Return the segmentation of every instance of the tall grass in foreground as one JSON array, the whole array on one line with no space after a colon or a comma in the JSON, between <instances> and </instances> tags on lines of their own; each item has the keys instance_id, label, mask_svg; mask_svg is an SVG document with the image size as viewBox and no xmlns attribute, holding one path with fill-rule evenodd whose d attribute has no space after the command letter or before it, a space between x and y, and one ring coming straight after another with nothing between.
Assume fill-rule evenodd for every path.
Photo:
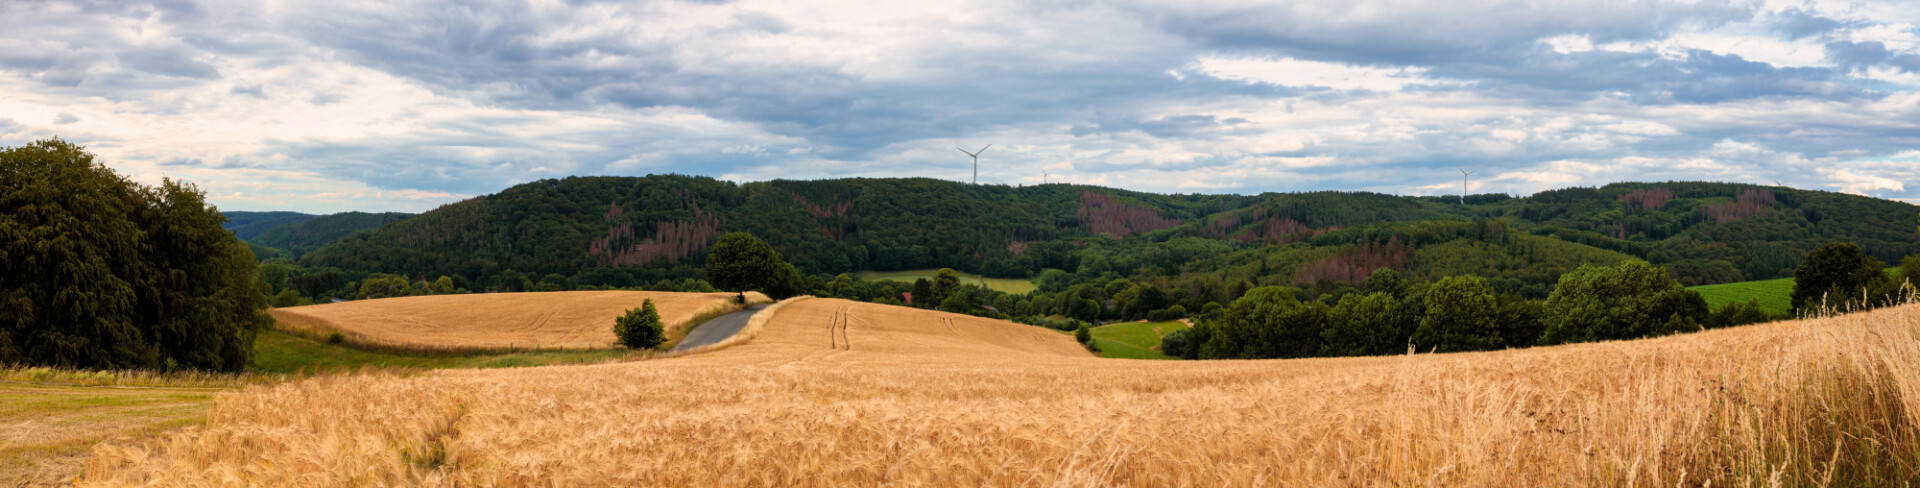
<instances>
[{"instance_id":1,"label":"tall grass in foreground","mask_svg":"<svg viewBox=\"0 0 1920 488\"><path fill-rule=\"evenodd\" d=\"M97 447L85 484L228 484L504 486L875 486L1901 486L1920 480L1920 391L1920 309L1916 305L1650 339L1478 353L1268 361L1126 361L1089 358L1067 336L984 319L828 299L783 301L751 339L722 351L667 360L588 366L445 372L408 377L325 377L224 396L204 427L184 430L149 443Z\"/></svg>"}]
</instances>

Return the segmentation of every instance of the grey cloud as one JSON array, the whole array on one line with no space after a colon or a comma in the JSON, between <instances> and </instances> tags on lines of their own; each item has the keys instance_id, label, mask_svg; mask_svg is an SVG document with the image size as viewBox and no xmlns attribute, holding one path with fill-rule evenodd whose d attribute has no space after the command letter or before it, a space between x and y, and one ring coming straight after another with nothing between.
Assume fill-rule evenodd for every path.
<instances>
[{"instance_id":1,"label":"grey cloud","mask_svg":"<svg viewBox=\"0 0 1920 488\"><path fill-rule=\"evenodd\" d=\"M1825 44L1828 58L1844 64L1861 65L1874 65L1882 63L1891 57L1883 42L1874 41L1859 43L1847 41L1835 41Z\"/></svg>"},{"instance_id":2,"label":"grey cloud","mask_svg":"<svg viewBox=\"0 0 1920 488\"><path fill-rule=\"evenodd\" d=\"M1216 8L1181 5L1177 7L1142 6L1137 8L1169 32L1221 49L1282 54L1308 59L1368 65L1430 65L1505 56L1531 48L1539 39L1565 34L1584 34L1597 43L1657 39L1683 25L1712 26L1753 17L1751 8L1727 1L1676 3L1643 0L1623 2L1610 1L1558 2L1525 8L1494 2L1436 2L1364 0L1338 3L1314 2Z\"/></svg>"},{"instance_id":3,"label":"grey cloud","mask_svg":"<svg viewBox=\"0 0 1920 488\"><path fill-rule=\"evenodd\" d=\"M80 118L71 113L65 112L60 112L57 116L53 123L56 125L64 125L74 123L80 121Z\"/></svg>"},{"instance_id":4,"label":"grey cloud","mask_svg":"<svg viewBox=\"0 0 1920 488\"><path fill-rule=\"evenodd\" d=\"M230 94L239 95L246 95L265 99L264 86L260 84L235 84L229 91Z\"/></svg>"},{"instance_id":5,"label":"grey cloud","mask_svg":"<svg viewBox=\"0 0 1920 488\"><path fill-rule=\"evenodd\" d=\"M762 12L742 12L734 14L734 20L747 29L754 31L775 34L780 34L793 30L796 26L773 15Z\"/></svg>"},{"instance_id":6,"label":"grey cloud","mask_svg":"<svg viewBox=\"0 0 1920 488\"><path fill-rule=\"evenodd\" d=\"M1134 117L1100 117L1097 121L1073 125L1069 132L1076 137L1109 134L1132 131L1138 131L1157 138L1168 139L1185 139L1206 138L1230 129L1236 125L1248 123L1244 118L1234 118L1219 120L1213 115L1179 115L1177 116L1162 116L1149 119Z\"/></svg>"},{"instance_id":7,"label":"grey cloud","mask_svg":"<svg viewBox=\"0 0 1920 488\"><path fill-rule=\"evenodd\" d=\"M1793 8L1776 15L1774 27L1778 31L1787 35L1789 39L1796 40L1826 34L1846 25L1836 20L1818 16L1797 8Z\"/></svg>"},{"instance_id":8,"label":"grey cloud","mask_svg":"<svg viewBox=\"0 0 1920 488\"><path fill-rule=\"evenodd\" d=\"M117 54L118 61L132 68L150 73L171 76L208 79L220 78L219 71L210 64L194 59L195 53L184 48L176 47L152 48L126 50Z\"/></svg>"},{"instance_id":9,"label":"grey cloud","mask_svg":"<svg viewBox=\"0 0 1920 488\"><path fill-rule=\"evenodd\" d=\"M1887 48L1883 42L1873 41L1858 43L1847 41L1833 41L1825 45L1827 57L1837 63L1857 67L1866 67L1878 65L1887 65L1899 68L1908 72L1920 72L1920 54L1895 52Z\"/></svg>"}]
</instances>

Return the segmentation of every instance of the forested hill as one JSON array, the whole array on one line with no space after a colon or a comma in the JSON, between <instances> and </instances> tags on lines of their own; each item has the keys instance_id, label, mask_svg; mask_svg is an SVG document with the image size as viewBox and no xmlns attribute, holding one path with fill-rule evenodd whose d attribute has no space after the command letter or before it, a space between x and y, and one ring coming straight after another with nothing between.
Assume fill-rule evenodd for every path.
<instances>
[{"instance_id":1,"label":"forested hill","mask_svg":"<svg viewBox=\"0 0 1920 488\"><path fill-rule=\"evenodd\" d=\"M253 244L284 250L297 256L334 242L356 233L376 230L390 224L413 216L413 214L394 212L381 213L346 212L315 217L298 222L280 225L263 231L250 238L242 238Z\"/></svg>"},{"instance_id":2,"label":"forested hill","mask_svg":"<svg viewBox=\"0 0 1920 488\"><path fill-rule=\"evenodd\" d=\"M223 228L234 232L237 237L243 240L251 240L260 234L270 229L285 225L296 224L318 217L315 215L296 212L280 211L265 212L245 211L227 211L221 213L228 221L223 224Z\"/></svg>"},{"instance_id":3,"label":"forested hill","mask_svg":"<svg viewBox=\"0 0 1920 488\"><path fill-rule=\"evenodd\" d=\"M1357 281L1374 267L1392 267L1422 277L1466 273L1490 277L1500 288L1539 293L1570 267L1641 258L1667 267L1688 285L1783 277L1809 249L1832 239L1859 243L1869 254L1889 262L1920 251L1914 205L1837 193L1722 183L1630 183L1550 191L1523 198L1473 194L1463 206L1453 197L1414 197L1338 192L1244 195L1163 195L1067 184L1019 187L975 185L928 179L857 179L731 183L706 178L670 175L643 177L578 177L529 183L447 206L320 248L301 258L301 265L418 276L459 275L477 284L563 279L573 286L627 286L697 276L706 248L723 232L744 230L764 239L809 273L948 267L995 276L1031 276L1046 268L1137 276L1193 276L1287 285Z\"/></svg>"}]
</instances>

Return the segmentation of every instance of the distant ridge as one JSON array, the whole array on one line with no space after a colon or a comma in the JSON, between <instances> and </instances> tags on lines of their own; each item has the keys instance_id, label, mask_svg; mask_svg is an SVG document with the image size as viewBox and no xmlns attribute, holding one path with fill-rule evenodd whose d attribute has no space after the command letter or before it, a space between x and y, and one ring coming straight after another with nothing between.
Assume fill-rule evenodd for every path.
<instances>
[{"instance_id":1,"label":"distant ridge","mask_svg":"<svg viewBox=\"0 0 1920 488\"><path fill-rule=\"evenodd\" d=\"M642 177L575 177L537 181L450 205L318 248L302 258L300 264L418 276L459 275L478 280L510 274L533 281L558 276L573 284L621 286L697 276L704 250L720 232L746 231L762 237L805 272L828 275L851 271L949 267L995 277L1036 276L1042 269L1094 270L1103 265L1126 276L1147 266L1149 276L1256 277L1255 282L1286 284L1350 280L1354 274L1382 265L1409 270L1415 279L1444 272L1483 274L1508 291L1550 286L1554 275L1579 264L1605 264L1634 257L1665 266L1687 285L1781 277L1808 250L1830 240L1852 241L1885 262L1920 252L1913 204L1854 195L1749 184L1688 182L1628 183L1547 191L1525 197L1490 195L1412 197L1360 192L1271 193L1258 195L1164 195L1082 185L976 185L928 179L847 179L734 183L678 174Z\"/></svg>"}]
</instances>

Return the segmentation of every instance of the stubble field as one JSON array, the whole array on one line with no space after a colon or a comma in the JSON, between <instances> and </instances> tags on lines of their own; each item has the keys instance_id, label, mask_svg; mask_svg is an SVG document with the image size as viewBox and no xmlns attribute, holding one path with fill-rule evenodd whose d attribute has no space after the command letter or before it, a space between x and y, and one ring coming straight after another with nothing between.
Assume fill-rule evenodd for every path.
<instances>
[{"instance_id":1,"label":"stubble field","mask_svg":"<svg viewBox=\"0 0 1920 488\"><path fill-rule=\"evenodd\" d=\"M451 485L854 486L1278 486L1797 485L1860 486L1912 480L1920 374L1914 307L1643 340L1487 353L1309 360L1185 362L1093 358L1064 334L998 321L838 300L811 299L788 303L748 342L703 354L628 363L505 370L445 371L409 377L359 376L331 377L223 395L206 423L149 442L97 447L88 465L85 484Z\"/></svg>"}]
</instances>

